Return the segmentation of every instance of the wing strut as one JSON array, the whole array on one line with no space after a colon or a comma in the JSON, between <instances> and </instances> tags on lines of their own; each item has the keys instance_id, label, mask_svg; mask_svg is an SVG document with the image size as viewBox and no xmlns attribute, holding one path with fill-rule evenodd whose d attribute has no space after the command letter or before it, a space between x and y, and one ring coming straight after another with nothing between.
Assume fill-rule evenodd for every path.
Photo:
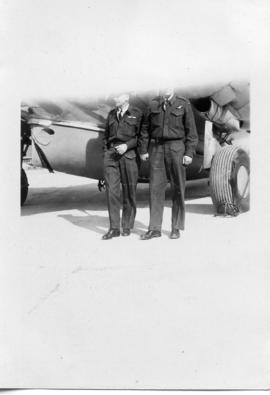
<instances>
[{"instance_id":1,"label":"wing strut","mask_svg":"<svg viewBox=\"0 0 270 395\"><path fill-rule=\"evenodd\" d=\"M33 138L34 145L37 152L40 160L42 164L43 167L47 168L50 173L54 173L54 171L51 166L45 154L41 148L38 145Z\"/></svg>"}]
</instances>

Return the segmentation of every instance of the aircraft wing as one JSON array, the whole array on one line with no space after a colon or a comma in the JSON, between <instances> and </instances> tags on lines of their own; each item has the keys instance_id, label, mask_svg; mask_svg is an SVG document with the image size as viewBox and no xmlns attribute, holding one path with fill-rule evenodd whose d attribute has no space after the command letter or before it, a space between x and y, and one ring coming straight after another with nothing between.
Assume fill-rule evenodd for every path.
<instances>
[{"instance_id":1,"label":"aircraft wing","mask_svg":"<svg viewBox=\"0 0 270 395\"><path fill-rule=\"evenodd\" d=\"M55 100L33 100L23 104L22 108L28 108L32 112L32 116L36 118L49 119L56 122L79 122L90 126L103 127L108 113L112 107L113 103L110 98L102 98L95 100L91 98L78 99ZM229 81L231 82L210 84L198 86L190 86L182 88L176 88L176 93L181 95L190 99L195 108L200 112L205 113L209 111L210 101L215 103L220 108L225 108L231 112L236 119L247 122L249 121L249 82L245 81ZM158 93L153 91L152 93L139 93L135 92L131 93L131 102L136 105L142 108L146 106L150 99Z\"/></svg>"}]
</instances>

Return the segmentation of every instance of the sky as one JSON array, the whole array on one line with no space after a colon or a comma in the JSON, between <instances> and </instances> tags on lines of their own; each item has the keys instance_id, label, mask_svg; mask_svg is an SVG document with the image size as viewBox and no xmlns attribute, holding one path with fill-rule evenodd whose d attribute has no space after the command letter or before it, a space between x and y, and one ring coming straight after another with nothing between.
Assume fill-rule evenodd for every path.
<instances>
[{"instance_id":1,"label":"sky","mask_svg":"<svg viewBox=\"0 0 270 395\"><path fill-rule=\"evenodd\" d=\"M249 78L255 69L266 67L263 56L269 48L270 29L269 24L270 8L267 1L257 0L185 0L79 0L73 1L53 0L0 0L0 8L3 21L0 30L6 48L1 54L1 79L10 78L18 95L22 98L34 97L73 96L92 96L109 94L113 91L132 90L145 91L168 85L184 86L195 85L204 85L210 82Z\"/></svg>"}]
</instances>

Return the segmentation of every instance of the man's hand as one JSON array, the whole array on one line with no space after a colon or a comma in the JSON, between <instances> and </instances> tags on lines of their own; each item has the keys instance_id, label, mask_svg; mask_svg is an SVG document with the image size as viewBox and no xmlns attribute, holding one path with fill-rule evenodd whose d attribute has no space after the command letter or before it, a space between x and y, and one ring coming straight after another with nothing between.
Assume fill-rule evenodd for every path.
<instances>
[{"instance_id":1,"label":"man's hand","mask_svg":"<svg viewBox=\"0 0 270 395\"><path fill-rule=\"evenodd\" d=\"M192 158L188 156L185 155L183 158L183 165L186 166L190 165L192 162Z\"/></svg>"},{"instance_id":2,"label":"man's hand","mask_svg":"<svg viewBox=\"0 0 270 395\"><path fill-rule=\"evenodd\" d=\"M121 144L115 147L115 148L117 152L119 155L123 155L127 150L128 147L127 144Z\"/></svg>"},{"instance_id":3,"label":"man's hand","mask_svg":"<svg viewBox=\"0 0 270 395\"><path fill-rule=\"evenodd\" d=\"M141 154L140 157L142 161L147 161L149 158L149 153L144 153L146 154Z\"/></svg>"}]
</instances>

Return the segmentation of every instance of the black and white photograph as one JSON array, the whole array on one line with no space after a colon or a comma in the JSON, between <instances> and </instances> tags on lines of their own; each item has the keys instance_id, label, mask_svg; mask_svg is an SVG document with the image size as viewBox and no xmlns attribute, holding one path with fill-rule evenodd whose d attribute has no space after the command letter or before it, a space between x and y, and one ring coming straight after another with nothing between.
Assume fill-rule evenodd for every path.
<instances>
[{"instance_id":1,"label":"black and white photograph","mask_svg":"<svg viewBox=\"0 0 270 395\"><path fill-rule=\"evenodd\" d=\"M270 193L269 138L270 2L261 0L98 0L0 0L1 73L0 77L2 129L0 268L0 389L184 390L265 390L270 388L270 296L269 199Z\"/></svg>"}]
</instances>

